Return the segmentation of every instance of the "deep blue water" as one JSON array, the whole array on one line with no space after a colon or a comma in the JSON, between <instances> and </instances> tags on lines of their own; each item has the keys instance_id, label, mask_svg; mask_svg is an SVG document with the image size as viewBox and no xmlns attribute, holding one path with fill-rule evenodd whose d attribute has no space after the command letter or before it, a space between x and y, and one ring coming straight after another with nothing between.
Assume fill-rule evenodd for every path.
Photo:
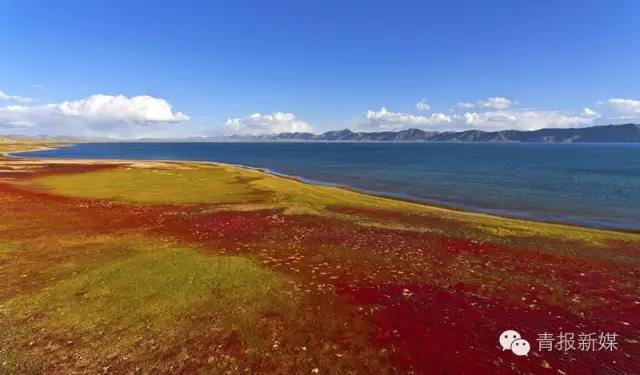
<instances>
[{"instance_id":1,"label":"deep blue water","mask_svg":"<svg viewBox=\"0 0 640 375\"><path fill-rule=\"evenodd\" d=\"M136 159L160 159L214 161L252 166L320 182L349 186L358 189L472 210L547 221L558 221L598 227L640 230L640 144L537 144L509 143L499 144L477 143L91 143L53 150L34 152L22 155L63 158Z\"/></svg>"}]
</instances>

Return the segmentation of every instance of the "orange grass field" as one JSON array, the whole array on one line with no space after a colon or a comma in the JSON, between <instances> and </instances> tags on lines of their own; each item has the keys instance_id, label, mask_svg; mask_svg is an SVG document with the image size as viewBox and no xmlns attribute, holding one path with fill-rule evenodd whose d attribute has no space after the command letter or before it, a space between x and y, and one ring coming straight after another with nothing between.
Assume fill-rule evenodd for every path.
<instances>
[{"instance_id":1,"label":"orange grass field","mask_svg":"<svg viewBox=\"0 0 640 375\"><path fill-rule=\"evenodd\" d=\"M0 170L0 373L79 373L188 373L369 374L373 373L478 374L577 374L640 373L640 234L615 232L473 214L361 194L339 188L311 185L250 169L206 163L111 161L63 161L1 157ZM536 338L541 332L614 332L619 336L615 351L539 351ZM500 348L497 337L506 329L517 329L533 346L528 356L522 358ZM46 144L0 144L0 152L46 146Z\"/></svg>"}]
</instances>

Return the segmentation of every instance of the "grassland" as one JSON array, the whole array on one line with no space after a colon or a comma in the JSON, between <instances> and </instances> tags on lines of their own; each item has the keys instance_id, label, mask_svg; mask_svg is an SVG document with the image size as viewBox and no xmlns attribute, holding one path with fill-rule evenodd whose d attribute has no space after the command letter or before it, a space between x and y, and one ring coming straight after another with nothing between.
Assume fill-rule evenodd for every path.
<instances>
[{"instance_id":1,"label":"grassland","mask_svg":"<svg viewBox=\"0 0 640 375\"><path fill-rule=\"evenodd\" d=\"M0 344L0 373L520 373L581 373L589 371L632 373L639 369L640 311L640 235L493 217L361 194L340 188L311 185L253 170L225 165L165 162L54 161L7 158L0 160ZM519 358L498 349L496 335L508 328L517 329L534 344L538 332L618 332L620 349L610 352L549 352Z\"/></svg>"}]
</instances>

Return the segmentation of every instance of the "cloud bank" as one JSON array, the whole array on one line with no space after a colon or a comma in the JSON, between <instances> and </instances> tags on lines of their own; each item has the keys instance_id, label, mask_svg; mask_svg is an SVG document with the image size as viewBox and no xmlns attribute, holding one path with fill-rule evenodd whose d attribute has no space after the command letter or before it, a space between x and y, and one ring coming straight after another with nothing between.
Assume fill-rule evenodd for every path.
<instances>
[{"instance_id":1,"label":"cloud bank","mask_svg":"<svg viewBox=\"0 0 640 375\"><path fill-rule=\"evenodd\" d=\"M72 116L84 118L89 120L104 121L122 121L138 123L173 122L178 122L187 120L190 118L181 112L173 112L172 107L166 100L149 96L139 96L128 98L122 95L114 96L97 94L99 95L93 95L88 98L74 101L66 101L59 104L51 105L47 107L65 116Z\"/></svg>"},{"instance_id":2,"label":"cloud bank","mask_svg":"<svg viewBox=\"0 0 640 375\"><path fill-rule=\"evenodd\" d=\"M430 115L417 115L406 113L388 111L384 106L379 111L370 110L365 113L363 124L365 128L383 130L396 130L405 129L408 127L416 127L434 129L446 127L452 123L452 117L442 113L434 113Z\"/></svg>"},{"instance_id":3,"label":"cloud bank","mask_svg":"<svg viewBox=\"0 0 640 375\"><path fill-rule=\"evenodd\" d=\"M0 131L32 135L42 134L51 135L71 135L88 136L131 137L141 133L142 129L159 125L165 125L189 120L189 116L181 112L175 112L166 100L149 96L136 96L131 98L121 95L116 96L97 94L84 99L51 104L33 106L21 105L10 105L0 108Z\"/></svg>"},{"instance_id":4,"label":"cloud bank","mask_svg":"<svg viewBox=\"0 0 640 375\"><path fill-rule=\"evenodd\" d=\"M634 122L640 122L640 100L617 98L608 99L597 103L597 109L586 107L579 111L570 111L535 109L528 108L524 109L512 108L518 105L517 101L503 97L493 97L472 102L458 102L448 114L439 112L426 115L416 113L394 112L383 107L379 110L368 110L356 125L357 129L365 131L374 131L397 130L411 128L417 128L434 131L457 131L475 129L488 131L505 130L534 130L544 128L562 128L590 126L600 124L619 123L623 121Z\"/></svg>"},{"instance_id":5,"label":"cloud bank","mask_svg":"<svg viewBox=\"0 0 640 375\"><path fill-rule=\"evenodd\" d=\"M29 103L33 102L33 99L28 97L23 96L11 95L7 94L1 90L0 91L0 100L5 101L11 101L19 103Z\"/></svg>"},{"instance_id":6,"label":"cloud bank","mask_svg":"<svg viewBox=\"0 0 640 375\"><path fill-rule=\"evenodd\" d=\"M306 122L296 119L295 115L291 113L277 112L270 114L264 114L256 113L244 118L228 118L225 125L235 134L251 135L264 134L269 134L285 132L309 132L313 131L312 127Z\"/></svg>"},{"instance_id":7,"label":"cloud bank","mask_svg":"<svg viewBox=\"0 0 640 375\"><path fill-rule=\"evenodd\" d=\"M607 100L599 102L599 104L603 105L606 109L612 112L613 118L621 119L636 120L636 121L640 119L640 100L627 99L617 98L612 98Z\"/></svg>"},{"instance_id":8,"label":"cloud bank","mask_svg":"<svg viewBox=\"0 0 640 375\"><path fill-rule=\"evenodd\" d=\"M482 130L534 130L542 128L563 128L593 125L595 120L600 117L597 113L587 108L580 113L575 114L556 111L534 110L512 111L466 112L465 114L455 116L456 124L459 129L467 129L472 128Z\"/></svg>"}]
</instances>

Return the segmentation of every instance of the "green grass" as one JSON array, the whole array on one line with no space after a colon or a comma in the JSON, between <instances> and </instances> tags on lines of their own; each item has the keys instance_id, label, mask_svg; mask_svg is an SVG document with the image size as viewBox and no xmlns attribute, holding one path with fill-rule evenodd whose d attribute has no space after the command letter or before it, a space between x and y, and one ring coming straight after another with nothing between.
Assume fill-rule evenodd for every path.
<instances>
[{"instance_id":1,"label":"green grass","mask_svg":"<svg viewBox=\"0 0 640 375\"><path fill-rule=\"evenodd\" d=\"M61 194L76 197L104 199L151 204L180 204L211 203L220 204L244 202L260 199L264 194L245 183L240 183L238 175L228 172L224 167L213 167L190 169L130 168L122 168L70 175L64 175L52 176L34 179L33 183Z\"/></svg>"},{"instance_id":2,"label":"green grass","mask_svg":"<svg viewBox=\"0 0 640 375\"><path fill-rule=\"evenodd\" d=\"M22 241L0 239L0 273L4 279L0 291L0 305L3 299L48 285L65 278L102 266L107 262L117 259L121 259L138 253L141 249L139 236L109 236L103 235L86 237L82 236L73 237L60 234L39 235Z\"/></svg>"},{"instance_id":3,"label":"green grass","mask_svg":"<svg viewBox=\"0 0 640 375\"><path fill-rule=\"evenodd\" d=\"M262 316L291 314L296 303L285 289L285 281L275 273L258 265L249 259L236 256L209 256L190 249L174 249L160 251L146 250L131 258L112 262L83 274L60 281L39 291L17 297L3 303L0 314L31 329L13 333L23 342L38 336L38 332L46 332L50 335L78 339L102 354L119 353L142 338L156 337L171 338L193 328L193 317L207 316L215 320L221 328L239 333L245 341L260 340L259 323ZM19 337L26 333L28 337Z\"/></svg>"}]
</instances>

